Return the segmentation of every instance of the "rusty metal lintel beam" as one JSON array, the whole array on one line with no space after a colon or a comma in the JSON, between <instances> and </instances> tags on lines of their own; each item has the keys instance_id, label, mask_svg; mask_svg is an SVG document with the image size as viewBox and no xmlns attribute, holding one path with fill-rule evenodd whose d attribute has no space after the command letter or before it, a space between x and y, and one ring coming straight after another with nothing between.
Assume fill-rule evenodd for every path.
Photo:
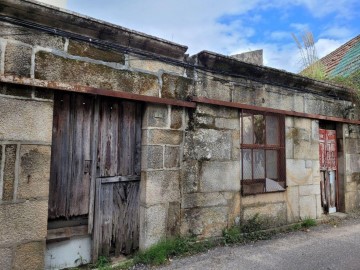
<instances>
[{"instance_id":1,"label":"rusty metal lintel beam","mask_svg":"<svg viewBox=\"0 0 360 270\"><path fill-rule=\"evenodd\" d=\"M244 109L262 112L266 112L286 115L287 116L291 116L300 117L319 120L324 120L337 122L351 124L360 125L360 120L354 120L348 119L329 116L320 115L316 114L311 114L292 111L269 108L251 105L241 103L224 101L210 99L203 97L193 97L192 100L193 102L207 104L222 106L230 107L235 108Z\"/></svg>"},{"instance_id":2,"label":"rusty metal lintel beam","mask_svg":"<svg viewBox=\"0 0 360 270\"><path fill-rule=\"evenodd\" d=\"M23 78L15 76L0 76L0 82L35 87L41 89L49 89L74 92L113 97L117 98L121 98L131 100L147 102L151 103L164 104L176 106L192 108L196 108L196 103L186 101L148 96L113 90L103 89L86 86L72 84L52 81L38 80L40 79Z\"/></svg>"}]
</instances>

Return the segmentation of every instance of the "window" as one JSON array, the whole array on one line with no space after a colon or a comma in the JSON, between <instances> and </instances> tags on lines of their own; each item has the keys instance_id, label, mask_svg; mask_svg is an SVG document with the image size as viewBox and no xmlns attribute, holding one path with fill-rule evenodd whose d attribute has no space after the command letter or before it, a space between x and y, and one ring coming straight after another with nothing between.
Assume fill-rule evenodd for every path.
<instances>
[{"instance_id":1,"label":"window","mask_svg":"<svg viewBox=\"0 0 360 270\"><path fill-rule=\"evenodd\" d=\"M260 112L242 110L240 115L241 137L241 174L242 194L247 195L263 193L284 191L286 186L285 179L285 163L284 130L284 116L282 115Z\"/></svg>"}]
</instances>

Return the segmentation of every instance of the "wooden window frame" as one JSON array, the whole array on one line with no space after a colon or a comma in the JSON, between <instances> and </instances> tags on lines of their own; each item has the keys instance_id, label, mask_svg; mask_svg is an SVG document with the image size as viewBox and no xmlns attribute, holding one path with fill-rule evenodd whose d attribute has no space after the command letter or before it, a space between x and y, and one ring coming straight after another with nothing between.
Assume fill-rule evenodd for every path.
<instances>
[{"instance_id":1,"label":"wooden window frame","mask_svg":"<svg viewBox=\"0 0 360 270\"><path fill-rule=\"evenodd\" d=\"M242 109L244 110L240 110L240 142L241 154L240 158L241 164L241 193L243 196L260 194L283 192L286 190L286 168L285 135L285 117L284 115L267 112L248 110ZM265 124L264 127L264 143L260 144L261 143L244 143L244 113L251 115L252 123L252 128L254 128L254 115L263 115ZM278 183L282 186L282 190L266 191L266 180L268 172L266 168L267 159L267 150L277 150L277 179L270 179ZM266 136L267 125L266 116L272 116L278 118L278 144L268 144ZM254 157L253 150L264 150L264 178L258 179L254 178ZM244 179L244 164L243 160L244 156L244 150L250 150L252 158L251 163L251 179ZM256 190L255 185L259 185L264 187L262 191ZM252 130L253 141L255 136L255 131Z\"/></svg>"}]
</instances>

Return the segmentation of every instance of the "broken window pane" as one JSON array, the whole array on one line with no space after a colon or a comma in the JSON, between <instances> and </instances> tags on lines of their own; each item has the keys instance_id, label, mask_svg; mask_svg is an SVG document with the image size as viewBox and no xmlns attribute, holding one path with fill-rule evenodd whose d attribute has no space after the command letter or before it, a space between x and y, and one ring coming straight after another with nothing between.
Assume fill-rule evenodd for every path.
<instances>
[{"instance_id":1,"label":"broken window pane","mask_svg":"<svg viewBox=\"0 0 360 270\"><path fill-rule=\"evenodd\" d=\"M264 115L258 114L259 115L254 115L254 144L265 144L265 120Z\"/></svg>"}]
</instances>

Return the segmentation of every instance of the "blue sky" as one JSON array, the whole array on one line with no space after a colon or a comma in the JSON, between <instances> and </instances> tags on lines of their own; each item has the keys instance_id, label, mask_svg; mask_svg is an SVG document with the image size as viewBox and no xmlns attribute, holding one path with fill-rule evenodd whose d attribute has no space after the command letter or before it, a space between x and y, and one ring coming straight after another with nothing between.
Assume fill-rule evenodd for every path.
<instances>
[{"instance_id":1,"label":"blue sky","mask_svg":"<svg viewBox=\"0 0 360 270\"><path fill-rule=\"evenodd\" d=\"M192 55L202 50L208 50L227 55L239 53L251 50L263 49L265 65L297 73L301 69L298 51L290 33L298 35L309 29L314 35L319 56L324 56L352 38L360 34L360 0L281 0L274 1L258 0L176 0L100 0L67 0L67 9L165 39L188 46L188 53Z\"/></svg>"}]
</instances>

